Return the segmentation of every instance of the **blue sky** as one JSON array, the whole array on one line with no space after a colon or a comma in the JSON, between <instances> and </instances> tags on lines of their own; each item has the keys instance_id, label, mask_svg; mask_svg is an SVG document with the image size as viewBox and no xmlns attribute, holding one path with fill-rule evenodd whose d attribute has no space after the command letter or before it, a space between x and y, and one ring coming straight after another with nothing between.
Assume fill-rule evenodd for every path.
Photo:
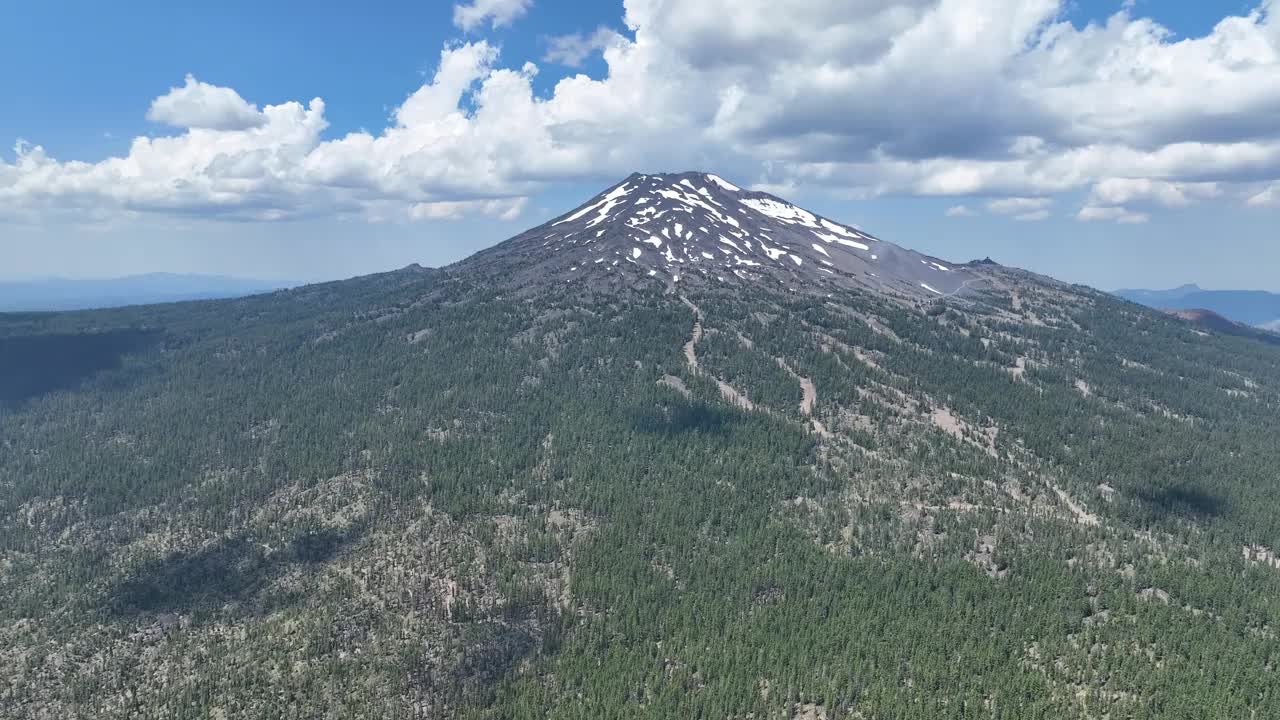
<instances>
[{"instance_id":1,"label":"blue sky","mask_svg":"<svg viewBox=\"0 0 1280 720\"><path fill-rule=\"evenodd\" d=\"M1280 27L1267 2L1062 2L1058 0L894 0L854 5L834 2L493 0L364 3L308 2L176 4L144 0L127 6L85 2L25 3L10 9L0 60L0 222L0 277L117 275L153 271L201 272L309 280L453 261L566 210L631 171L709 169L890 239L956 261L983 256L1103 288L1181 284L1279 289L1280 190Z\"/></svg>"}]
</instances>

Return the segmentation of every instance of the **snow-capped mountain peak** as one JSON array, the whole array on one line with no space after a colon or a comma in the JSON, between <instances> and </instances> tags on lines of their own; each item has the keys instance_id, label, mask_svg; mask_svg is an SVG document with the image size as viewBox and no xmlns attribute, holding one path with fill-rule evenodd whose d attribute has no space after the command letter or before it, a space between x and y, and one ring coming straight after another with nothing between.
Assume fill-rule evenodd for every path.
<instances>
[{"instance_id":1,"label":"snow-capped mountain peak","mask_svg":"<svg viewBox=\"0 0 1280 720\"><path fill-rule=\"evenodd\" d=\"M764 282L818 286L828 283L862 286L920 296L952 295L963 290L974 276L967 270L883 241L857 228L822 217L767 193L748 190L712 173L689 172L674 174L634 174L574 210L476 257L494 261L504 249L526 259L528 272L536 268L571 280L605 273L653 278L672 283L706 282L725 283Z\"/></svg>"}]
</instances>

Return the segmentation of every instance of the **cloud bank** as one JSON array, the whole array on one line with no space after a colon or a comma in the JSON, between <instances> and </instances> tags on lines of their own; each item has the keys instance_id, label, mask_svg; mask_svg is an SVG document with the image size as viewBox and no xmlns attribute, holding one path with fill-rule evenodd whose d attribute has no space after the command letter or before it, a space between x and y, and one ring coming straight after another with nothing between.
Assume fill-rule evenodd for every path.
<instances>
[{"instance_id":1,"label":"cloud bank","mask_svg":"<svg viewBox=\"0 0 1280 720\"><path fill-rule=\"evenodd\" d=\"M610 31L550 39L546 61L573 66L600 52L608 73L564 77L543 97L533 92L536 64L500 58L497 46L483 39L445 46L432 79L407 96L382 130L327 137L322 99L255 106L233 90L190 78L153 102L146 117L181 130L171 136L135 139L126 155L92 163L51 158L37 145L19 141L12 160L0 160L0 213L169 213L241 220L270 220L333 214L392 220L451 218L474 212L514 218L533 194L558 181L605 181L634 170L709 168L760 187L820 187L843 193L977 196L989 211L1026 221L1047 218L1053 195L1072 192L1087 197L1077 219L1140 222L1153 210L1213 200L1260 206L1280 205L1280 0L1265 0L1246 14L1225 17L1204 37L1179 38L1158 23L1123 10L1103 22L1077 28L1063 19L1065 0L798 0L784 5L770 0L626 0L624 22L631 37ZM465 31L508 25L528 10L529 0L477 0L455 6L454 23Z\"/></svg>"}]
</instances>

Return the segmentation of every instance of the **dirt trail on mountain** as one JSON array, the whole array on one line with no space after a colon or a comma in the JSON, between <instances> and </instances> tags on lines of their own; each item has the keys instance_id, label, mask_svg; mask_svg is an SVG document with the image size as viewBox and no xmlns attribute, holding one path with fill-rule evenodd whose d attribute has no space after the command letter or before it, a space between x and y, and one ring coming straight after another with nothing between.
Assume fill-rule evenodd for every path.
<instances>
[{"instance_id":1,"label":"dirt trail on mountain","mask_svg":"<svg viewBox=\"0 0 1280 720\"><path fill-rule=\"evenodd\" d=\"M701 310L684 296L680 296L681 301L695 313L695 322L690 340L684 346L683 350L688 364L695 373L699 370L698 361L696 355L695 347L697 343L701 338L703 333L702 320L704 316Z\"/></svg>"},{"instance_id":2,"label":"dirt trail on mountain","mask_svg":"<svg viewBox=\"0 0 1280 720\"><path fill-rule=\"evenodd\" d=\"M817 399L814 383L808 377L800 377L799 380L802 390L801 411L806 416L811 415Z\"/></svg>"},{"instance_id":3,"label":"dirt trail on mountain","mask_svg":"<svg viewBox=\"0 0 1280 720\"><path fill-rule=\"evenodd\" d=\"M740 393L726 382L716 379L717 385L723 397L732 404L745 410L751 411L757 408L747 397Z\"/></svg>"},{"instance_id":4,"label":"dirt trail on mountain","mask_svg":"<svg viewBox=\"0 0 1280 720\"><path fill-rule=\"evenodd\" d=\"M1067 493L1056 485L1049 486L1064 504L1065 504L1077 523L1092 526L1097 526L1101 524L1100 518L1095 514L1090 513Z\"/></svg>"},{"instance_id":5,"label":"dirt trail on mountain","mask_svg":"<svg viewBox=\"0 0 1280 720\"><path fill-rule=\"evenodd\" d=\"M820 421L811 417L817 400L816 386L810 378L802 376L795 372L783 358L779 357L775 359L779 366L799 382L802 392L802 399L800 403L800 410L803 415L810 418L815 432L821 437L830 438L831 434Z\"/></svg>"},{"instance_id":6,"label":"dirt trail on mountain","mask_svg":"<svg viewBox=\"0 0 1280 720\"><path fill-rule=\"evenodd\" d=\"M690 339L683 347L683 351L690 369L696 374L701 373L696 353L696 344L701 340L703 333L702 321L704 316L700 308L682 295L680 300L695 313L695 322ZM756 406L743 394L719 378L715 378L718 387L721 394L727 401L736 406L749 411L755 410Z\"/></svg>"},{"instance_id":7,"label":"dirt trail on mountain","mask_svg":"<svg viewBox=\"0 0 1280 720\"><path fill-rule=\"evenodd\" d=\"M775 358L780 367L797 379L801 386L802 394L800 410L803 415L810 418L815 433L824 438L831 438L832 434L826 429L823 423L811 417L817 401L816 387L811 379L799 375L781 358ZM696 375L702 373L696 353L696 346L703 336L703 325L704 315L701 309L682 294L679 299L695 314L695 321L689 341L682 348L689 367ZM719 378L715 378L719 391L724 399L735 406L750 411L757 410L756 406L747 396Z\"/></svg>"}]
</instances>

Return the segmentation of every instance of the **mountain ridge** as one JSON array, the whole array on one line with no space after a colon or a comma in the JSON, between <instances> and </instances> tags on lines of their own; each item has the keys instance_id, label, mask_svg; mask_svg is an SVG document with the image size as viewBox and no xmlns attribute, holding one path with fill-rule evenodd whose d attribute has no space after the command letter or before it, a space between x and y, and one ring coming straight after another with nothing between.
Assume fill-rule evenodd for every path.
<instances>
[{"instance_id":1,"label":"mountain ridge","mask_svg":"<svg viewBox=\"0 0 1280 720\"><path fill-rule=\"evenodd\" d=\"M1280 322L1280 294L1265 291L1249 290L1205 290L1193 283L1169 290L1150 290L1132 289L1118 290L1113 293L1134 302L1158 309L1163 308L1182 310L1205 309L1221 315L1231 320L1253 326L1263 326Z\"/></svg>"},{"instance_id":2,"label":"mountain ridge","mask_svg":"<svg viewBox=\"0 0 1280 720\"><path fill-rule=\"evenodd\" d=\"M156 272L109 278L41 278L29 280L0 280L0 312L60 311L105 308L133 305L236 297L278 290L299 285L295 282L263 280L222 275Z\"/></svg>"}]
</instances>

